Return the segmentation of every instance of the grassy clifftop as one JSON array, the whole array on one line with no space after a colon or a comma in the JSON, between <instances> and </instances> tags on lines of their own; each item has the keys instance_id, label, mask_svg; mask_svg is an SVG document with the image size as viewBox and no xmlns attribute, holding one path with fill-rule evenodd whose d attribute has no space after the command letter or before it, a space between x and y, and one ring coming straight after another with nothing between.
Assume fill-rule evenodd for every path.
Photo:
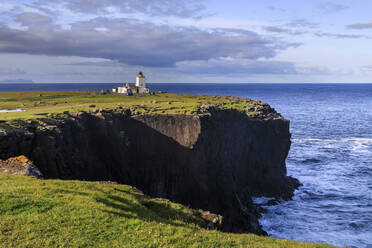
<instances>
[{"instance_id":1,"label":"grassy clifftop","mask_svg":"<svg viewBox=\"0 0 372 248\"><path fill-rule=\"evenodd\" d=\"M332 247L325 245L278 240L270 238L247 234L232 234L206 230L203 222L198 216L202 210L193 210L181 205L161 200L150 199L135 188L125 185L119 185L107 183L53 180L39 180L31 177L0 175L0 241L1 247Z\"/></svg>"},{"instance_id":2,"label":"grassy clifftop","mask_svg":"<svg viewBox=\"0 0 372 248\"><path fill-rule=\"evenodd\" d=\"M273 110L268 105L256 100L234 97L210 96L178 94L160 94L136 96L125 96L116 94L95 92L2 92L0 95L0 110L9 110L20 109L25 111L6 113L0 111L0 127L16 126L26 120L34 120L38 119L43 120L52 119L67 112L72 113L76 113L81 111L94 112L101 110L121 111L129 108L133 114L202 114L205 107L212 106L221 109L234 109L245 112L252 117L264 116L264 118L281 117Z\"/></svg>"}]
</instances>

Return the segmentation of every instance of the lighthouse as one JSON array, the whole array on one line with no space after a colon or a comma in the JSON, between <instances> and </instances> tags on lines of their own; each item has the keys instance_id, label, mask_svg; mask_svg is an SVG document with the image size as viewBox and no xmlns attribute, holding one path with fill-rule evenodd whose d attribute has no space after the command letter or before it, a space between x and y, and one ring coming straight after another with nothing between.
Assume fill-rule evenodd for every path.
<instances>
[{"instance_id":1,"label":"lighthouse","mask_svg":"<svg viewBox=\"0 0 372 248\"><path fill-rule=\"evenodd\" d=\"M136 78L136 81L135 86L137 87L138 91L138 93L149 93L149 89L147 88L146 87L146 79L142 72L139 72Z\"/></svg>"},{"instance_id":2,"label":"lighthouse","mask_svg":"<svg viewBox=\"0 0 372 248\"><path fill-rule=\"evenodd\" d=\"M123 94L129 95L136 94L146 94L150 93L150 92L149 88L146 88L146 79L142 72L139 72L136 78L135 86L131 86L127 82L125 86L112 89L113 92Z\"/></svg>"},{"instance_id":3,"label":"lighthouse","mask_svg":"<svg viewBox=\"0 0 372 248\"><path fill-rule=\"evenodd\" d=\"M136 82L135 86L141 88L146 88L146 79L142 72L139 72L139 73L136 78Z\"/></svg>"}]
</instances>

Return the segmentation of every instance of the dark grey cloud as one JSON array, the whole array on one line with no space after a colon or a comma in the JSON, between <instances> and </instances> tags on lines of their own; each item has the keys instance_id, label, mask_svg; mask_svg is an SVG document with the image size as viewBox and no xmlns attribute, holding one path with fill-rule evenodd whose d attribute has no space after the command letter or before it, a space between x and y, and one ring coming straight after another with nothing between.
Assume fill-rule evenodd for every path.
<instances>
[{"instance_id":1,"label":"dark grey cloud","mask_svg":"<svg viewBox=\"0 0 372 248\"><path fill-rule=\"evenodd\" d=\"M369 36L354 34L338 34L330 33L320 32L316 32L313 34L319 37L326 37L340 39L370 39L370 37Z\"/></svg>"},{"instance_id":2,"label":"dark grey cloud","mask_svg":"<svg viewBox=\"0 0 372 248\"><path fill-rule=\"evenodd\" d=\"M151 16L175 16L183 18L201 18L205 14L206 7L204 4L206 0L56 0L52 1L48 0L38 0L31 5L38 7L52 7L59 4L76 12L91 14L105 14L109 13L113 10L123 13L140 13Z\"/></svg>"},{"instance_id":3,"label":"dark grey cloud","mask_svg":"<svg viewBox=\"0 0 372 248\"><path fill-rule=\"evenodd\" d=\"M349 6L341 4L330 2L325 2L318 5L317 8L324 13L328 13L326 14L332 13L339 12L341 11L349 8Z\"/></svg>"},{"instance_id":4,"label":"dark grey cloud","mask_svg":"<svg viewBox=\"0 0 372 248\"><path fill-rule=\"evenodd\" d=\"M348 29L372 29L372 22L368 23L366 23L352 24L347 26Z\"/></svg>"},{"instance_id":5,"label":"dark grey cloud","mask_svg":"<svg viewBox=\"0 0 372 248\"><path fill-rule=\"evenodd\" d=\"M247 30L229 29L217 29L205 31L190 27L183 27L173 28L163 25L161 26L129 19L112 19L98 18L88 21L73 23L70 29L64 29L57 25L53 24L51 20L43 16L36 14L25 13L17 17L27 29L19 30L0 24L0 53L16 53L58 56L76 56L92 58L103 58L131 65L135 65L159 67L170 67L181 61L206 60L220 58L254 59L274 57L278 51L297 44L288 44L264 39L256 33ZM36 21L43 25L34 25Z\"/></svg>"}]
</instances>

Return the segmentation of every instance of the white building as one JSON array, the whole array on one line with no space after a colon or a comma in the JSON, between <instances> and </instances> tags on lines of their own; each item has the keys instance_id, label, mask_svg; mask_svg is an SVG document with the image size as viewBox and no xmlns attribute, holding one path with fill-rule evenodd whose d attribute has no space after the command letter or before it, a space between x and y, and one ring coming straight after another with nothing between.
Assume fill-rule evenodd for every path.
<instances>
[{"instance_id":1,"label":"white building","mask_svg":"<svg viewBox=\"0 0 372 248\"><path fill-rule=\"evenodd\" d=\"M112 91L116 93L129 95L138 94L146 94L150 92L148 87L147 89L146 86L146 79L142 72L138 72L140 73L137 75L135 86L130 86L127 82L125 86L114 88Z\"/></svg>"}]
</instances>

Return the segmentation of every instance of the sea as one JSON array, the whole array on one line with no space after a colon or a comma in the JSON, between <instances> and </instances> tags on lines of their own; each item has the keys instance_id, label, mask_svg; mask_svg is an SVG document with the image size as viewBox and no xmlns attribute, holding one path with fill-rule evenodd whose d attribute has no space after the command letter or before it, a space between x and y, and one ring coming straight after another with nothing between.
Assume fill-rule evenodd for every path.
<instances>
[{"instance_id":1,"label":"sea","mask_svg":"<svg viewBox=\"0 0 372 248\"><path fill-rule=\"evenodd\" d=\"M268 103L291 122L292 144L287 160L288 175L298 178L303 185L295 193L293 200L289 201L282 201L277 205L268 207L266 203L269 199L264 198L254 199L258 203L263 204L267 211L259 221L270 236L281 239L326 243L341 246L368 248L372 248L372 84L188 84L160 84L149 84L150 90L174 93L183 93L213 95L226 95L244 97L261 100ZM53 91L80 90L84 91L107 90L118 86L118 84L0 84L0 91Z\"/></svg>"}]
</instances>

